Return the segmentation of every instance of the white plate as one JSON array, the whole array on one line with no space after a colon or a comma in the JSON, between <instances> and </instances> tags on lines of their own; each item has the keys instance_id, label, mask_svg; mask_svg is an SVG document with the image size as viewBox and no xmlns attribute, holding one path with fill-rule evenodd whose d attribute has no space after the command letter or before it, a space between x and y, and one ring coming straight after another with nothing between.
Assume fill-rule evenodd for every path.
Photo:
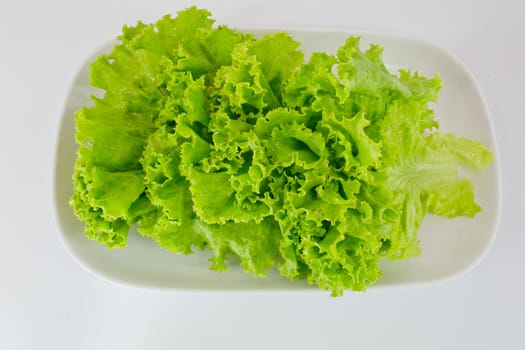
<instances>
[{"instance_id":1,"label":"white plate","mask_svg":"<svg viewBox=\"0 0 525 350\"><path fill-rule=\"evenodd\" d=\"M420 230L422 256L405 261L391 262L385 260L382 264L383 277L372 288L379 288L387 286L404 286L442 281L466 272L478 263L488 250L495 236L499 220L501 198L499 164L495 138L487 107L475 79L459 61L441 49L421 41L388 35L341 31L294 30L288 32L302 43L301 49L307 54L316 51L334 52L349 35L362 35L362 48L368 47L369 43L376 43L384 48L384 61L389 67L412 68L428 76L438 71L444 82L439 101L435 109L443 131L448 131L482 142L494 152L495 161L483 174L469 174L475 184L477 201L484 210L473 219L463 218L447 219L427 215ZM267 291L272 290L317 290L316 287L307 287L305 283L291 283L273 270L265 280L242 273L240 267L232 266L228 271L220 273L209 271L208 253L197 253L191 256L180 256L160 249L152 240L143 238L134 232L130 233L125 249L111 250L83 236L83 224L76 219L67 202L72 194L72 176L77 146L74 140L74 111L80 107L90 103L89 96L93 91L89 84L89 65L94 57L111 49L112 43L105 46L84 63L73 82L66 102L57 146L55 184L57 220L59 224L64 245L78 262L94 274L109 280L139 287L202 291L237 290ZM272 31L251 31L260 33Z\"/></svg>"}]
</instances>

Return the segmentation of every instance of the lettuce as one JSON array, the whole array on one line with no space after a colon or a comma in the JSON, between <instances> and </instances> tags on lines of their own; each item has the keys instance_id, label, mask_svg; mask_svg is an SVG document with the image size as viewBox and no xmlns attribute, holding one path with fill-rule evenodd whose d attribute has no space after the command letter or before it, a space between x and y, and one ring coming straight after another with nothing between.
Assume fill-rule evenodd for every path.
<instances>
[{"instance_id":1,"label":"lettuce","mask_svg":"<svg viewBox=\"0 0 525 350\"><path fill-rule=\"evenodd\" d=\"M237 256L245 272L262 277L274 266L286 279L307 281L338 296L348 289L363 290L382 276L378 265L382 259L404 259L419 255L418 229L426 214L472 217L482 209L475 202L472 182L457 175L461 166L480 172L492 162L492 153L480 143L440 132L429 103L436 102L442 82L438 76L428 78L406 69L392 75L381 61L382 48L374 45L362 52L357 37L349 37L335 54L315 52L306 63L298 42L285 33L268 34L260 38L222 26L214 26L209 12L193 7L180 12L175 19L167 15L154 24L124 27L119 43L109 54L100 56L91 66L91 84L105 91L104 96L75 112L77 149L71 204L77 217L85 223L85 235L112 248L125 246L130 226L172 252L187 254L207 248L212 252L211 269L226 270L229 257Z\"/></svg>"}]
</instances>

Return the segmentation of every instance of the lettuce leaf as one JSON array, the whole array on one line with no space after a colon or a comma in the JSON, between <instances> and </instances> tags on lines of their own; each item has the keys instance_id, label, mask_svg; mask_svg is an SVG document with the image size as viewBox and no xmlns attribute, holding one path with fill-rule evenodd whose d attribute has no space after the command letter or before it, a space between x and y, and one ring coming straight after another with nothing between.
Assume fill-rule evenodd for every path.
<instances>
[{"instance_id":1,"label":"lettuce leaf","mask_svg":"<svg viewBox=\"0 0 525 350\"><path fill-rule=\"evenodd\" d=\"M363 290L381 277L380 264L381 259L406 259L420 254L418 230L426 214L473 217L482 209L475 201L472 181L459 175L461 166L480 172L492 162L492 152L477 142L441 132L430 103L436 103L442 83L438 75L429 78L406 69L391 74L382 62L382 49L377 44L362 52L359 37L349 37L335 53L314 52L306 63L298 42L284 32L257 37L223 26L215 26L208 11L191 7L172 17L168 15L151 25L138 22L136 26L125 26L118 45L92 62L91 83L104 91L104 96L76 112L76 139L79 146L73 179L74 193L70 203L77 217L85 223L85 236L112 247L124 247L130 227L174 253L190 254L197 250L211 250L211 269L222 272L236 258L246 272L263 278L272 267L292 281L304 280L339 297L346 290Z\"/></svg>"}]
</instances>

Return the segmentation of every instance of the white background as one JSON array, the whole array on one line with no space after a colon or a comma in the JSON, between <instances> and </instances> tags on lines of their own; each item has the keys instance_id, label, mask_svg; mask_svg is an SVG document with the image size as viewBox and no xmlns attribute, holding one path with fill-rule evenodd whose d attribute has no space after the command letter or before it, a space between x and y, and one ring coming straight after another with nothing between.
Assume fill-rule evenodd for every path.
<instances>
[{"instance_id":1,"label":"white background","mask_svg":"<svg viewBox=\"0 0 525 350\"><path fill-rule=\"evenodd\" d=\"M316 1L311 4L306 1L168 1L164 0L16 1L0 0L0 349L347 349L521 349L525 347L525 237L521 229L525 212L525 114L525 1ZM466 275L441 285L406 289L370 291L364 294L347 293L344 298L334 299L324 294L220 294L188 294L146 291L115 285L92 276L76 263L62 246L54 218L52 184L55 143L63 107L69 86L80 65L99 46L119 34L122 24L133 24L140 19L148 23L193 4L208 8L219 23L242 27L336 27L403 34L428 41L450 51L465 63L476 77L488 102L498 139L503 175L503 211L501 225L493 247L482 263Z\"/></svg>"}]
</instances>

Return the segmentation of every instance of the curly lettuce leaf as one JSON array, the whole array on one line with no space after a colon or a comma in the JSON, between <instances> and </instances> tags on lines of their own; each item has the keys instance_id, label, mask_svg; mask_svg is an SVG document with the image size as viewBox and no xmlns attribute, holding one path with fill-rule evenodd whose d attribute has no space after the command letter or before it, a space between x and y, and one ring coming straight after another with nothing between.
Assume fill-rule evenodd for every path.
<instances>
[{"instance_id":1,"label":"curly lettuce leaf","mask_svg":"<svg viewBox=\"0 0 525 350\"><path fill-rule=\"evenodd\" d=\"M211 269L218 271L222 271L228 268L225 262L230 254L236 256L240 259L240 263L246 273L253 273L254 276L265 277L267 270L274 266L278 250L278 244L280 237L280 232L276 223L272 218L267 218L260 222L250 221L243 223L236 223L229 221L219 225L215 224L210 225L199 222L198 226L207 240L209 247L213 254L211 261Z\"/></svg>"},{"instance_id":2,"label":"curly lettuce leaf","mask_svg":"<svg viewBox=\"0 0 525 350\"><path fill-rule=\"evenodd\" d=\"M286 33L282 32L272 34L268 34L255 41L251 47L250 51L255 55L267 82L276 97L281 100L282 91L283 87L291 74L303 63L304 55L302 51L298 50L300 43L296 41Z\"/></svg>"},{"instance_id":3,"label":"curly lettuce leaf","mask_svg":"<svg viewBox=\"0 0 525 350\"><path fill-rule=\"evenodd\" d=\"M306 63L298 42L284 32L258 37L223 26L215 26L208 11L192 7L173 16L165 16L152 25L139 22L134 26L125 26L113 51L96 59L91 68L91 83L105 92L92 106L79 109L75 115L78 148L71 205L77 217L85 223L85 236L112 247L124 247L130 227L174 253L191 254L196 250L209 249L211 269L221 271L237 260L246 272L263 278L274 265L282 276L292 281L304 280L339 297L346 290L363 290L381 277L380 264L381 259L406 259L420 254L418 231L425 216L430 213L447 217L474 216L482 209L475 201L473 182L459 175L461 166L479 172L491 164L493 153L478 142L440 132L431 104L436 102L442 83L438 75L429 78L406 69L392 74L382 61L382 49L377 44L362 52L359 37L349 37L335 53L316 52Z\"/></svg>"}]
</instances>

